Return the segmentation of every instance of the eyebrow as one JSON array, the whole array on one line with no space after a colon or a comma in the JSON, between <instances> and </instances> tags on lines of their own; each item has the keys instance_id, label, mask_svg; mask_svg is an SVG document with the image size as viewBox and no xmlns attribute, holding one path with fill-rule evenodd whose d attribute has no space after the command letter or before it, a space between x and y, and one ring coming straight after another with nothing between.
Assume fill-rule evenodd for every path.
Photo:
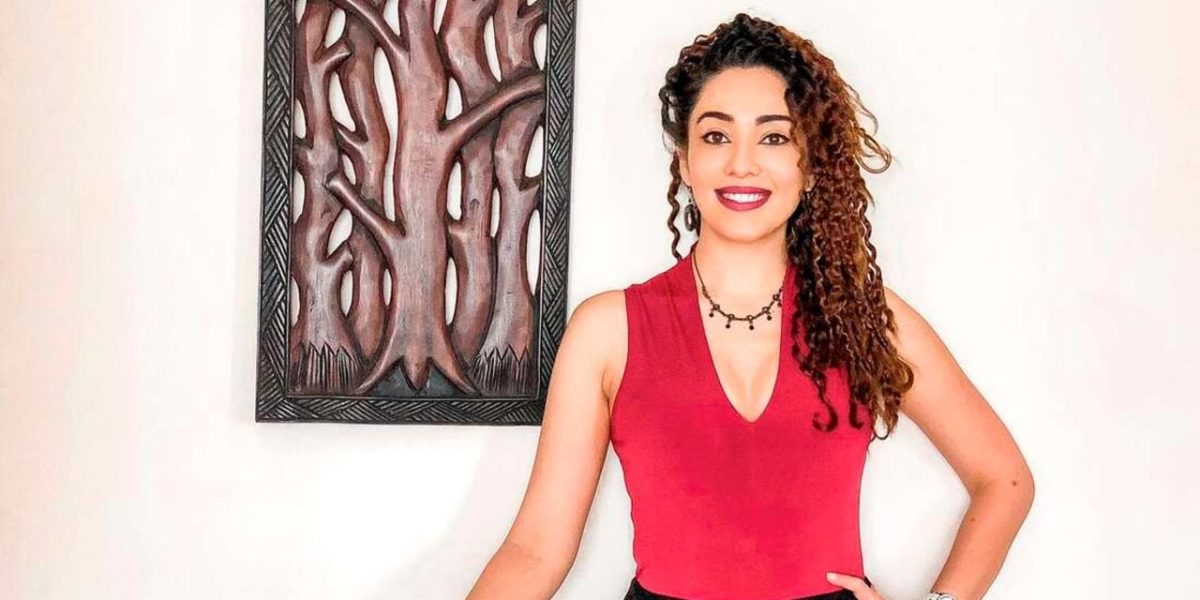
<instances>
[{"instance_id":1,"label":"eyebrow","mask_svg":"<svg viewBox=\"0 0 1200 600\"><path fill-rule=\"evenodd\" d=\"M775 114L760 115L755 120L756 124L760 125L768 122L777 121L786 121L791 122L794 120L789 115ZM714 118L725 121L730 122L734 121L733 117L729 114L717 111L706 111L697 119L697 123L705 118Z\"/></svg>"}]
</instances>

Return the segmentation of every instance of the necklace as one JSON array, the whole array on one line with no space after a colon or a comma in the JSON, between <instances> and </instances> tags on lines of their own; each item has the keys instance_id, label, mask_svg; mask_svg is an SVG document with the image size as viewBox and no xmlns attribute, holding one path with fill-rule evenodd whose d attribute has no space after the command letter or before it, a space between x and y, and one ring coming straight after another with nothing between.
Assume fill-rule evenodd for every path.
<instances>
[{"instance_id":1,"label":"necklace","mask_svg":"<svg viewBox=\"0 0 1200 600\"><path fill-rule=\"evenodd\" d=\"M766 305L757 313L753 315L742 316L738 316L728 313L721 309L720 305L713 300L708 293L694 256L692 258L692 264L701 284L701 292L710 305L709 317L715 317L715 313L719 313L727 319L725 327L730 328L733 321L737 320L742 321L748 321L749 329L754 330L754 319L765 315L767 320L772 320L771 312L771 308L774 304L782 307L781 297L783 285L779 289L772 297L771 301Z\"/></svg>"}]
</instances>

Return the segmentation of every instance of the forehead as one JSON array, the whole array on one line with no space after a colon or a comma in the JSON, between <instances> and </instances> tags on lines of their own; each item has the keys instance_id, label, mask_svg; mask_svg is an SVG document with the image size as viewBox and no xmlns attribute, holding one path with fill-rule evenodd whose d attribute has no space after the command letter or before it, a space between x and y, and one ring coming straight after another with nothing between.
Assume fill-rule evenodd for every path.
<instances>
[{"instance_id":1,"label":"forehead","mask_svg":"<svg viewBox=\"0 0 1200 600\"><path fill-rule=\"evenodd\" d=\"M732 67L722 71L709 79L702 88L693 111L693 120L709 109L727 113L739 119L743 117L751 119L763 114L773 113L788 114L788 108L785 100L786 82L778 72L768 67Z\"/></svg>"}]
</instances>

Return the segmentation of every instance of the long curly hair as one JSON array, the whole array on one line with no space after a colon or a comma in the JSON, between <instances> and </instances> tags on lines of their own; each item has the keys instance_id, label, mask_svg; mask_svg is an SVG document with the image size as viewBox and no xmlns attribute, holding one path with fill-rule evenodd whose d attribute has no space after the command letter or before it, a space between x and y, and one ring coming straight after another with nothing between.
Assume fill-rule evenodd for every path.
<instances>
[{"instance_id":1,"label":"long curly hair","mask_svg":"<svg viewBox=\"0 0 1200 600\"><path fill-rule=\"evenodd\" d=\"M820 52L811 41L771 22L741 13L681 50L677 64L669 69L660 92L662 129L676 149L687 150L689 119L704 83L725 68L766 66L777 71L786 81L785 99L795 123L792 133L802 152L799 167L815 177L814 189L806 194L786 224L787 257L796 265L797 291L791 323L792 357L815 383L828 417L823 422L814 414L813 427L826 433L837 427L840 418L826 396L825 368L844 367L851 396L850 424L857 430L864 426L859 411L866 410L872 429L871 441L888 438L897 425L901 395L913 386L913 372L884 332L897 330L893 313L887 306L866 209L873 201L859 169L878 174L889 168L893 156L857 121L856 114L865 114L877 131L878 121L863 105L857 91L842 80L831 60ZM682 184L678 154L672 151L671 180L667 195L671 208L667 224L673 235L671 251L678 261L680 234L674 223L681 209L676 197ZM796 338L802 318L809 353L803 356ZM881 437L874 429L875 420L882 420L887 428ZM881 159L880 166L869 166L867 158Z\"/></svg>"}]
</instances>

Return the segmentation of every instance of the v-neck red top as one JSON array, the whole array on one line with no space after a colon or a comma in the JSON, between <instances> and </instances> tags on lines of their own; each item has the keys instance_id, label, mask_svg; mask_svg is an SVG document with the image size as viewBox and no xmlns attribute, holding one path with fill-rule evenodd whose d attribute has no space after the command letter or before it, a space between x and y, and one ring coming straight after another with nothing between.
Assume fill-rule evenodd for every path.
<instances>
[{"instance_id":1,"label":"v-neck red top","mask_svg":"<svg viewBox=\"0 0 1200 600\"><path fill-rule=\"evenodd\" d=\"M689 255L667 270L624 289L628 327L628 358L613 407L610 436L623 470L634 528L633 549L637 580L651 592L695 600L781 600L841 590L824 578L828 570L863 577L859 527L859 493L871 427L856 429L849 424L850 396L844 369L827 369L826 396L839 414L838 427L828 434L813 428L814 414L824 424L828 419L816 387L791 357L790 320L796 291L793 265L789 265L781 298L782 306L771 318L781 318L780 365L773 395L758 419L748 422L729 402L721 386L703 326L700 301ZM808 351L801 331L797 338L802 354Z\"/></svg>"}]
</instances>

